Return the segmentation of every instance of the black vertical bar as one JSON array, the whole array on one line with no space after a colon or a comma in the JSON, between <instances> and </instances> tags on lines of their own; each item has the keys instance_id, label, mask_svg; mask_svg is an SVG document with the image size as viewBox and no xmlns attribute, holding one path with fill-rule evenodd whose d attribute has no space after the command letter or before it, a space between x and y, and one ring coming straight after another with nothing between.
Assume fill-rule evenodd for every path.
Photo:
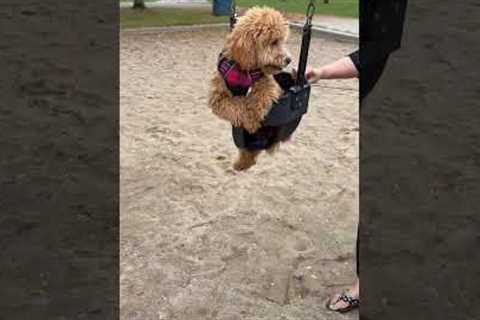
<instances>
[{"instance_id":1,"label":"black vertical bar","mask_svg":"<svg viewBox=\"0 0 480 320\"><path fill-rule=\"evenodd\" d=\"M480 18L478 1L470 0L454 2L430 0L418 1L383 0L379 1L361 1L360 57L362 68L360 78L361 86L368 95L362 102L360 121L360 271L361 297L360 319L418 320L433 319L463 320L480 318L480 220L479 209L480 189L480 78L478 70L478 58L480 54Z\"/></svg>"},{"instance_id":2,"label":"black vertical bar","mask_svg":"<svg viewBox=\"0 0 480 320\"><path fill-rule=\"evenodd\" d=\"M118 319L119 288L118 237L118 115L119 93L118 1L109 0L87 1L73 1L3 0L0 7L0 148L0 319L16 320L35 319L78 319L103 320Z\"/></svg>"},{"instance_id":3,"label":"black vertical bar","mask_svg":"<svg viewBox=\"0 0 480 320\"><path fill-rule=\"evenodd\" d=\"M307 21L303 28L303 32L301 48L300 57L298 66L297 79L297 84L302 87L306 82L306 77L305 77L307 62L308 64L308 57L309 49L311 38L311 30L312 26L310 21Z\"/></svg>"}]
</instances>

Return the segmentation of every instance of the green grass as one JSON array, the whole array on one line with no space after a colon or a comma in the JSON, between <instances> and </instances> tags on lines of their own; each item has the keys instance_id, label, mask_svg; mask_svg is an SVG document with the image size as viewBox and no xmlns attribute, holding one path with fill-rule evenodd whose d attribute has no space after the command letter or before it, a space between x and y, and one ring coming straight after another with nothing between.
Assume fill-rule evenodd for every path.
<instances>
[{"instance_id":1,"label":"green grass","mask_svg":"<svg viewBox=\"0 0 480 320\"><path fill-rule=\"evenodd\" d=\"M328 4L324 4L322 0L316 0L316 14L350 17L359 17L358 7L359 5L359 0L330 0ZM275 8L279 10L291 13L305 13L309 1L305 0L262 0L258 1L252 0L235 0L238 7L251 7L257 5L263 5Z\"/></svg>"},{"instance_id":2,"label":"green grass","mask_svg":"<svg viewBox=\"0 0 480 320\"><path fill-rule=\"evenodd\" d=\"M121 28L131 28L185 25L219 23L223 23L228 22L228 17L221 17L213 16L211 7L178 8L168 7L163 8L154 8L143 10L134 10L126 8L120 10L120 24ZM358 0L330 0L330 4L324 4L322 0L317 0L317 14L331 15L351 17L358 17ZM247 0L237 0L237 6L245 8L257 5L264 5L276 8L284 12L305 14L307 0L263 0L259 1ZM148 7L148 2L153 0L146 0ZM122 1L132 1L130 0L119 0Z\"/></svg>"},{"instance_id":3,"label":"green grass","mask_svg":"<svg viewBox=\"0 0 480 320\"><path fill-rule=\"evenodd\" d=\"M121 28L131 28L152 27L165 26L188 25L199 24L220 23L224 23L228 21L228 17L217 17L212 15L212 8L155 8L153 9L140 10L124 9L120 9L120 24Z\"/></svg>"},{"instance_id":4,"label":"green grass","mask_svg":"<svg viewBox=\"0 0 480 320\"><path fill-rule=\"evenodd\" d=\"M329 0L329 4L324 4L322 0L316 0L317 14L351 17L359 17L359 12L358 8L359 4L359 0ZM307 0L236 0L237 7L251 7L257 5L265 5L290 13L299 13L304 14L306 10L306 7L309 1ZM120 2L132 2L132 0L120 0ZM154 1L156 0L145 0L148 7L148 2Z\"/></svg>"}]
</instances>

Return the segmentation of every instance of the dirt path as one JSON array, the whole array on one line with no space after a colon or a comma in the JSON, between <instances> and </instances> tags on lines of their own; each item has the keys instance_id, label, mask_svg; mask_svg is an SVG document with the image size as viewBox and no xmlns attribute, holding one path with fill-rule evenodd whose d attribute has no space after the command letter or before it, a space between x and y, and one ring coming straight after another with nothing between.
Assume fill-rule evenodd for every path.
<instances>
[{"instance_id":1,"label":"dirt path","mask_svg":"<svg viewBox=\"0 0 480 320\"><path fill-rule=\"evenodd\" d=\"M314 15L312 24L313 23L314 27L323 28L321 29L341 32L350 35L354 36L359 37L359 22L358 18L341 17L324 15ZM292 22L301 24L305 23L305 14L296 14L288 13L284 15Z\"/></svg>"},{"instance_id":2,"label":"dirt path","mask_svg":"<svg viewBox=\"0 0 480 320\"><path fill-rule=\"evenodd\" d=\"M358 208L358 125L356 80L325 82L330 88L314 87L310 111L301 124L292 142L284 145L275 156L263 156L250 172L234 175L230 165L236 153L229 125L213 116L206 106L208 81L224 36L224 31L202 31L140 35L132 33L121 35L121 315L122 319L205 320L209 319L230 320L274 320L357 319L357 313L344 316L325 312L323 305L326 296L352 281L354 269L354 245ZM352 44L314 38L312 44L311 63L317 65L326 63L346 54L356 47ZM297 54L300 37L294 32L291 41L291 51Z\"/></svg>"}]
</instances>

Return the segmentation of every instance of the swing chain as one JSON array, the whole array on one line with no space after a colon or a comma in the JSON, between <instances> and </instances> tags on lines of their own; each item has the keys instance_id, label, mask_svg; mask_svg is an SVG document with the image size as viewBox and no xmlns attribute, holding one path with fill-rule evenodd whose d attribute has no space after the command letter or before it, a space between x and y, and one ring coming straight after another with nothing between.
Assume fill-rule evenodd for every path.
<instances>
[{"instance_id":1,"label":"swing chain","mask_svg":"<svg viewBox=\"0 0 480 320\"><path fill-rule=\"evenodd\" d=\"M308 4L306 16L307 18L307 24L311 26L312 20L316 10L315 1L316 0L310 0L309 4Z\"/></svg>"},{"instance_id":2,"label":"swing chain","mask_svg":"<svg viewBox=\"0 0 480 320\"><path fill-rule=\"evenodd\" d=\"M232 0L231 5L230 25L230 28L232 31L237 21L238 16L236 6L235 0Z\"/></svg>"}]
</instances>

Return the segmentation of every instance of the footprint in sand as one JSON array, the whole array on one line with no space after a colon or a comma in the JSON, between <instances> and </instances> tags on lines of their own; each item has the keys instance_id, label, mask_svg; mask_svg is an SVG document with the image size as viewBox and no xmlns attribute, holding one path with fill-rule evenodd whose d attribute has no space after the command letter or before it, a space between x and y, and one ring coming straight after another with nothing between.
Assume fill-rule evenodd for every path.
<instances>
[{"instance_id":1,"label":"footprint in sand","mask_svg":"<svg viewBox=\"0 0 480 320\"><path fill-rule=\"evenodd\" d=\"M300 236L297 236L291 248L295 253L304 258L311 255L316 250L315 246L313 242L308 236L304 235Z\"/></svg>"},{"instance_id":2,"label":"footprint in sand","mask_svg":"<svg viewBox=\"0 0 480 320\"><path fill-rule=\"evenodd\" d=\"M228 174L237 174L237 172L232 169L232 166L229 160L226 156L222 155L216 155L214 159L218 162L221 168Z\"/></svg>"}]
</instances>

